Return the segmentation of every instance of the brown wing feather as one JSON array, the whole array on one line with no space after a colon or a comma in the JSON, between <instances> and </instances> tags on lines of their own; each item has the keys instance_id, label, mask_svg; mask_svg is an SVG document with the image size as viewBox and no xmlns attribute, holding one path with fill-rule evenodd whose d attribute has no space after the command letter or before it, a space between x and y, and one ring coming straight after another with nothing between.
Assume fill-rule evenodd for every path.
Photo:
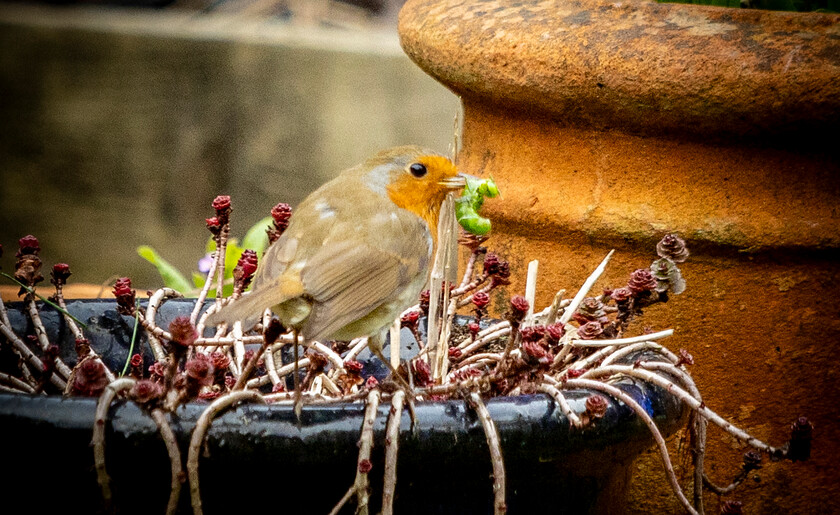
<instances>
[{"instance_id":1,"label":"brown wing feather","mask_svg":"<svg viewBox=\"0 0 840 515\"><path fill-rule=\"evenodd\" d=\"M307 337L317 339L329 336L346 325L365 316L382 304L391 300L405 287L405 269L399 257L385 251L356 243L346 242L329 246L309 260L301 273L303 283L308 294L316 303L306 325Z\"/></svg>"}]
</instances>

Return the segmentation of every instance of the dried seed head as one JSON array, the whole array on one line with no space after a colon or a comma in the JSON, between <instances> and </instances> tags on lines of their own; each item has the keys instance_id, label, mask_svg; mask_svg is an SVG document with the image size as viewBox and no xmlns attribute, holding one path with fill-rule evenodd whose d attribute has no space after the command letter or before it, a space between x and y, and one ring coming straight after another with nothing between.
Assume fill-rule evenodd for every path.
<instances>
[{"instance_id":1,"label":"dried seed head","mask_svg":"<svg viewBox=\"0 0 840 515\"><path fill-rule=\"evenodd\" d=\"M721 503L720 512L721 515L743 515L743 505L741 501L733 500L726 500Z\"/></svg>"},{"instance_id":2,"label":"dried seed head","mask_svg":"<svg viewBox=\"0 0 840 515\"><path fill-rule=\"evenodd\" d=\"M689 255L689 252L685 245L685 241L675 234L667 234L656 244L656 249L657 253L660 257L668 259L676 263L681 263L685 261Z\"/></svg>"},{"instance_id":3,"label":"dried seed head","mask_svg":"<svg viewBox=\"0 0 840 515\"><path fill-rule=\"evenodd\" d=\"M627 286L635 296L641 293L651 291L655 289L657 285L656 279L652 275L649 269L638 269L632 273Z\"/></svg>"},{"instance_id":4,"label":"dried seed head","mask_svg":"<svg viewBox=\"0 0 840 515\"><path fill-rule=\"evenodd\" d=\"M214 371L213 362L210 356L202 353L196 353L195 357L187 361L185 365L185 372L188 378L202 386L208 386L213 383L214 375Z\"/></svg>"},{"instance_id":5,"label":"dried seed head","mask_svg":"<svg viewBox=\"0 0 840 515\"><path fill-rule=\"evenodd\" d=\"M787 458L793 461L807 461L810 457L813 426L806 417L799 417L791 426L791 437L788 443Z\"/></svg>"},{"instance_id":6,"label":"dried seed head","mask_svg":"<svg viewBox=\"0 0 840 515\"><path fill-rule=\"evenodd\" d=\"M146 404L156 400L162 397L164 392L163 386L159 383L149 379L144 379L136 382L128 394L137 404Z\"/></svg>"},{"instance_id":7,"label":"dried seed head","mask_svg":"<svg viewBox=\"0 0 840 515\"><path fill-rule=\"evenodd\" d=\"M623 287L612 290L610 297L618 304L627 303L631 298L633 294L632 290L627 287Z\"/></svg>"},{"instance_id":8,"label":"dried seed head","mask_svg":"<svg viewBox=\"0 0 840 515\"><path fill-rule=\"evenodd\" d=\"M327 357L323 354L314 350L310 350L307 355L310 361L309 368L309 372L317 374L323 371L326 367L329 362Z\"/></svg>"},{"instance_id":9,"label":"dried seed head","mask_svg":"<svg viewBox=\"0 0 840 515\"><path fill-rule=\"evenodd\" d=\"M596 339L603 333L603 329L601 324L596 321L588 322L579 328L577 334L578 338L585 340L589 340Z\"/></svg>"},{"instance_id":10,"label":"dried seed head","mask_svg":"<svg viewBox=\"0 0 840 515\"><path fill-rule=\"evenodd\" d=\"M603 396L595 394L588 397L585 402L586 412L590 418L597 419L602 418L606 413L608 406L608 402Z\"/></svg>"},{"instance_id":11,"label":"dried seed head","mask_svg":"<svg viewBox=\"0 0 840 515\"><path fill-rule=\"evenodd\" d=\"M416 385L423 387L431 385L433 381L430 367L428 363L421 358L416 358L411 361L412 370L414 375L414 381Z\"/></svg>"},{"instance_id":12,"label":"dried seed head","mask_svg":"<svg viewBox=\"0 0 840 515\"><path fill-rule=\"evenodd\" d=\"M51 283L58 287L66 284L67 280L71 274L69 265L65 263L58 263L53 266L51 273Z\"/></svg>"},{"instance_id":13,"label":"dried seed head","mask_svg":"<svg viewBox=\"0 0 840 515\"><path fill-rule=\"evenodd\" d=\"M169 331L172 337L171 341L177 346L184 348L191 346L199 336L195 326L193 325L188 316L179 316L172 320L169 326Z\"/></svg>"},{"instance_id":14,"label":"dried seed head","mask_svg":"<svg viewBox=\"0 0 840 515\"><path fill-rule=\"evenodd\" d=\"M762 466L762 458L761 453L755 450L749 450L744 454L742 467L745 473L748 473L754 470L760 469Z\"/></svg>"},{"instance_id":15,"label":"dried seed head","mask_svg":"<svg viewBox=\"0 0 840 515\"><path fill-rule=\"evenodd\" d=\"M73 380L72 391L73 395L84 396L99 396L108 384L108 380L105 373L105 366L97 359L87 359L77 369Z\"/></svg>"}]
</instances>

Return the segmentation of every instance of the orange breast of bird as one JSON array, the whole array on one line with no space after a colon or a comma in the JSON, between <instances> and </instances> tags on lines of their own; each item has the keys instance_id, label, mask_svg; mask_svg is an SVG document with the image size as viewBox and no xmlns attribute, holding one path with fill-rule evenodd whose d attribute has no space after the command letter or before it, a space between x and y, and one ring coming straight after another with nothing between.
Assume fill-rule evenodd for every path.
<instances>
[{"instance_id":1,"label":"orange breast of bird","mask_svg":"<svg viewBox=\"0 0 840 515\"><path fill-rule=\"evenodd\" d=\"M271 307L286 327L298 329L305 338L312 340L343 340L372 335L383 330L406 308L415 302L427 279L429 265L434 248L439 211L446 194L463 186L463 179L449 159L418 147L406 146L383 151L363 163L344 172L312 193L297 207L285 232L267 251L258 269L251 292L211 317L209 323L242 320L245 329L257 321L264 309Z\"/></svg>"}]
</instances>

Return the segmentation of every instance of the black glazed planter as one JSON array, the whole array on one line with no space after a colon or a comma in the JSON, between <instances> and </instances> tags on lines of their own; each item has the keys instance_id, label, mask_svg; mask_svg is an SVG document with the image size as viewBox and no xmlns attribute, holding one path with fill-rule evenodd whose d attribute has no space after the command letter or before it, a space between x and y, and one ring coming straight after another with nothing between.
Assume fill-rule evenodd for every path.
<instances>
[{"instance_id":1,"label":"black glazed planter","mask_svg":"<svg viewBox=\"0 0 840 515\"><path fill-rule=\"evenodd\" d=\"M291 406L242 405L217 417L208 435L208 454L200 459L201 489L205 513L239 513L267 509L278 512L327 513L353 483L364 404L354 404L305 407L298 423ZM603 513L620 511L632 460L653 443L649 432L630 409L611 400L605 417L586 429L575 431L549 397L543 394L488 399L487 407L500 433L506 469L509 512ZM0 477L0 490L28 505L28 512L43 513L72 508L77 512L96 513L101 507L90 445L96 399L0 394L0 448L4 463ZM490 458L482 426L463 400L417 403L417 429L412 434L407 416L402 417L395 505L395 513L492 513L492 486ZM169 494L169 461L153 421L132 403L117 402L111 408L106 435L106 457L119 513L162 513ZM121 370L127 356L134 320L117 314L113 300L80 300L68 302L68 311L89 325L86 331L93 347L113 370ZM684 411L679 401L659 388L627 377L615 384L646 408L665 435L673 432L684 422ZM379 408L374 440L371 508L376 514L381 502L384 433L389 404L385 401ZM207 404L194 402L180 408L170 419L185 458L190 433ZM73 366L73 338L56 312L46 306L41 312L51 341L61 345L63 358ZM164 328L173 317L191 312L193 300L169 300L159 309L158 321ZM18 335L32 332L18 304L8 306L12 323ZM573 410L583 412L588 390L566 392ZM181 513L191 513L186 485L181 495ZM406 331L401 340L413 345L413 337ZM416 349L403 348L404 357L415 355Z\"/></svg>"}]
</instances>

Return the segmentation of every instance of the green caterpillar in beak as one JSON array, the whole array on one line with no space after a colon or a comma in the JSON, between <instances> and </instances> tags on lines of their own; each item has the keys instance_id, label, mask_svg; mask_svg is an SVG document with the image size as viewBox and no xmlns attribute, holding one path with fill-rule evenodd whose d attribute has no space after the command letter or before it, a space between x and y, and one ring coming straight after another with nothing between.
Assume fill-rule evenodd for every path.
<instances>
[{"instance_id":1,"label":"green caterpillar in beak","mask_svg":"<svg viewBox=\"0 0 840 515\"><path fill-rule=\"evenodd\" d=\"M491 230L491 224L490 220L479 215L478 212L483 203L485 198L493 198L499 196L499 191L495 183L492 179L479 179L474 177L466 176L466 185L462 195L456 199L455 209L458 222L465 230L473 234L480 236L486 235Z\"/></svg>"}]
</instances>

